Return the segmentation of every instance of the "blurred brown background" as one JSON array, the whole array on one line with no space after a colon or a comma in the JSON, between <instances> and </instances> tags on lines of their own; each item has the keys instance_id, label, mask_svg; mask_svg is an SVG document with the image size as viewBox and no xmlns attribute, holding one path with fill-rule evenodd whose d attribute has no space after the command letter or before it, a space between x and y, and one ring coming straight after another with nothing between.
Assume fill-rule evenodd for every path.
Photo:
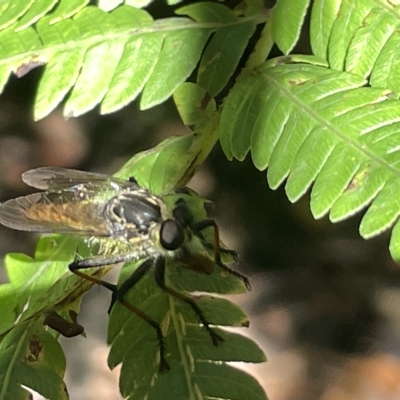
<instances>
[{"instance_id":1,"label":"blurred brown background","mask_svg":"<svg viewBox=\"0 0 400 400\"><path fill-rule=\"evenodd\" d=\"M250 314L251 327L247 332L265 349L269 362L256 366L243 366L257 376L272 400L400 400L400 316L399 303L400 267L391 260L387 250L389 234L369 241L360 240L358 233L359 216L334 226L326 219L314 221L310 215L308 197L293 206L289 203L282 188L274 192L267 188L265 173L257 171L248 160L242 163L227 161L218 146L189 185L216 204L216 218L221 226L223 242L241 253L240 271L252 278L253 288L251 293L233 298ZM12 78L0 99L0 201L26 194L31 190L21 182L21 173L27 169L49 165L108 173L113 173L132 155L155 145L167 136L185 133L171 101L147 112L139 112L135 103L110 116L99 116L96 110L80 118L65 121L59 109L42 121L35 123L32 119L34 90L43 69L38 68L21 79ZM68 356L68 384L72 400L119 400L117 385L118 373L108 371L106 364L107 351L106 340L107 310L110 298L109 292L95 287L85 298L79 321L85 326L87 338L79 337L62 341ZM36 236L0 227L0 256L8 252L33 252ZM1 270L1 281L7 278Z\"/></svg>"}]
</instances>

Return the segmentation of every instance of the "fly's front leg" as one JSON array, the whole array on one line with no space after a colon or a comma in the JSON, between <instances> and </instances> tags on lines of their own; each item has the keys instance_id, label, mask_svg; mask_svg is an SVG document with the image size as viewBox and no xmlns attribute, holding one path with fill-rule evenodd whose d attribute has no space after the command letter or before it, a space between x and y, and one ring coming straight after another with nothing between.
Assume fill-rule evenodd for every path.
<instances>
[{"instance_id":1,"label":"fly's front leg","mask_svg":"<svg viewBox=\"0 0 400 400\"><path fill-rule=\"evenodd\" d=\"M210 336L214 346L218 346L219 342L223 342L225 340L214 331L210 326L210 323L206 319L202 311L196 303L193 298L177 291L167 286L165 282L165 257L159 257L156 262L155 273L155 279L157 284L166 292L172 296L184 302L190 306L193 310L206 330Z\"/></svg>"},{"instance_id":2,"label":"fly's front leg","mask_svg":"<svg viewBox=\"0 0 400 400\"><path fill-rule=\"evenodd\" d=\"M107 288L109 289L109 283L93 276L84 273L79 270L83 269L96 268L101 268L110 265L117 264L121 262L127 261L130 259L126 254L121 256L103 257L94 257L89 259L79 260L75 260L67 266L71 272L80 277L84 279Z\"/></svg>"},{"instance_id":3,"label":"fly's front leg","mask_svg":"<svg viewBox=\"0 0 400 400\"><path fill-rule=\"evenodd\" d=\"M125 256L118 256L100 260L95 258L91 259L75 261L69 265L69 269L78 276L100 285L108 289L112 292L112 300L108 312L110 312L115 302L118 301L125 307L152 326L156 331L159 344L160 364L159 371L162 372L170 369L165 357L165 348L164 339L160 325L144 312L132 304L126 301L124 297L129 290L144 277L145 274L149 271L153 264L153 259L148 259L142 263L119 288L115 285L97 278L81 272L80 269L84 269L114 264L127 260L126 254Z\"/></svg>"},{"instance_id":4,"label":"fly's front leg","mask_svg":"<svg viewBox=\"0 0 400 400\"><path fill-rule=\"evenodd\" d=\"M206 220L198 222L194 225L193 229L197 231L201 231L209 227L214 228L214 241L215 261L220 267L228 272L233 275L241 279L244 283L247 289L251 291L251 285L249 279L245 276L223 264L221 258L221 250L220 245L219 230L218 226L214 220Z\"/></svg>"},{"instance_id":5,"label":"fly's front leg","mask_svg":"<svg viewBox=\"0 0 400 400\"><path fill-rule=\"evenodd\" d=\"M233 259L237 264L239 261L239 256L237 252L235 250L223 248L220 247L219 252L220 250L220 254L225 255L227 255L233 258ZM208 249L213 250L214 250L214 245L210 243L209 243L204 240L203 245ZM202 234L202 238L204 239L203 236Z\"/></svg>"}]
</instances>

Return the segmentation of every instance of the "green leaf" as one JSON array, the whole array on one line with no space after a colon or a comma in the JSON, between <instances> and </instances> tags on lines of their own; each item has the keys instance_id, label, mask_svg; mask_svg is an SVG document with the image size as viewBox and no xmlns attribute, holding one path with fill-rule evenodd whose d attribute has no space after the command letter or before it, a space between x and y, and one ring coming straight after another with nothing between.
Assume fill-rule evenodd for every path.
<instances>
[{"instance_id":1,"label":"green leaf","mask_svg":"<svg viewBox=\"0 0 400 400\"><path fill-rule=\"evenodd\" d=\"M255 342L248 338L239 334L227 332L222 330L216 330L218 334L224 337L225 341L224 343L217 347L210 345L210 340L194 325L188 325L186 327L186 336L184 340L184 344L191 349L192 354L195 359L203 361L223 361L230 362L234 361L243 362L260 363L266 361L265 355Z\"/></svg>"},{"instance_id":2,"label":"green leaf","mask_svg":"<svg viewBox=\"0 0 400 400\"><path fill-rule=\"evenodd\" d=\"M125 0L125 4L134 7L143 8L149 5L154 0Z\"/></svg>"},{"instance_id":3,"label":"green leaf","mask_svg":"<svg viewBox=\"0 0 400 400\"><path fill-rule=\"evenodd\" d=\"M88 4L89 4L89 0L60 0L56 9L51 15L51 19L50 23L55 24L60 21L71 17L77 13L81 10Z\"/></svg>"},{"instance_id":4,"label":"green leaf","mask_svg":"<svg viewBox=\"0 0 400 400\"><path fill-rule=\"evenodd\" d=\"M207 362L197 362L192 365L194 372L189 382L182 381L183 367L177 367L177 369L160 378L158 382L152 387L148 399L153 400L163 398L163 394L167 393L172 398L181 400L196 396L200 398L237 399L260 400L266 400L266 395L257 381L246 373L237 369L224 364L220 365Z\"/></svg>"},{"instance_id":5,"label":"green leaf","mask_svg":"<svg viewBox=\"0 0 400 400\"><path fill-rule=\"evenodd\" d=\"M293 49L299 38L301 30L307 11L309 4L309 0L298 0L294 2L290 0L279 0L275 6L272 13L272 29L273 37L280 50L285 54L287 54Z\"/></svg>"},{"instance_id":6,"label":"green leaf","mask_svg":"<svg viewBox=\"0 0 400 400\"><path fill-rule=\"evenodd\" d=\"M198 73L198 82L207 92L212 97L216 96L227 84L234 72L241 58L250 38L254 33L256 26L252 20L247 23L222 29L215 33L206 49L201 61Z\"/></svg>"},{"instance_id":7,"label":"green leaf","mask_svg":"<svg viewBox=\"0 0 400 400\"><path fill-rule=\"evenodd\" d=\"M185 136L167 138L156 147L146 152L139 153L129 160L120 170L116 175L121 178L128 178L132 176L136 178L140 185L147 187L155 194L168 193L182 180L186 170L195 157L193 152L196 139L191 135L183 135ZM165 161L167 160L180 158L180 163L171 163Z\"/></svg>"},{"instance_id":8,"label":"green leaf","mask_svg":"<svg viewBox=\"0 0 400 400\"><path fill-rule=\"evenodd\" d=\"M39 84L36 96L34 114L35 120L39 120L49 114L59 103L69 91L76 81L80 71L75 67L82 66L84 58L84 51L65 51L53 55L58 59L54 64L51 60L46 66L46 72Z\"/></svg>"},{"instance_id":9,"label":"green leaf","mask_svg":"<svg viewBox=\"0 0 400 400\"><path fill-rule=\"evenodd\" d=\"M6 29L18 20L18 18L25 14L33 4L34 0L28 0L23 2L21 1L15 1L3 2L1 7L0 24L0 30Z\"/></svg>"},{"instance_id":10,"label":"green leaf","mask_svg":"<svg viewBox=\"0 0 400 400\"><path fill-rule=\"evenodd\" d=\"M157 194L163 194L170 193L175 187L184 187L193 175L197 168L208 154L217 139L213 131L211 135L207 131L203 134L193 133L177 137L171 137L166 139L153 149L138 154L131 158L120 170L116 175L121 178L135 177L142 186L149 188L152 193ZM172 163L168 161L172 159L174 160L179 159L180 163Z\"/></svg>"},{"instance_id":11,"label":"green leaf","mask_svg":"<svg viewBox=\"0 0 400 400\"><path fill-rule=\"evenodd\" d=\"M320 0L314 0L311 13L310 30L310 38L313 54L324 59L328 59L328 48L332 26L336 18L337 18L341 2Z\"/></svg>"},{"instance_id":12,"label":"green leaf","mask_svg":"<svg viewBox=\"0 0 400 400\"><path fill-rule=\"evenodd\" d=\"M331 68L337 70L346 70L366 77L372 72L371 82L372 86L389 88L396 90L400 85L391 86L394 80L386 78L394 78L396 68L397 30L399 25L396 6L380 7L373 0L364 0L359 2L345 1L341 2L317 0L313 2L311 17L310 32L311 44L314 54L328 60ZM387 85L390 80L391 85Z\"/></svg>"},{"instance_id":13,"label":"green leaf","mask_svg":"<svg viewBox=\"0 0 400 400\"><path fill-rule=\"evenodd\" d=\"M32 55L26 56L27 55L22 56L22 52L27 52L32 53L40 49L41 45L40 39L37 36L32 28L29 28L15 35L13 28L9 28L0 32L0 38L2 45L0 49L0 56L3 60L11 56L15 57L18 61L15 61L10 65L12 69L17 69L17 66L19 66L25 62L29 62L33 57ZM37 60L40 60L40 57L36 57Z\"/></svg>"},{"instance_id":14,"label":"green leaf","mask_svg":"<svg viewBox=\"0 0 400 400\"><path fill-rule=\"evenodd\" d=\"M200 22L184 18L172 18L156 21L145 11L126 5L119 6L111 12L105 12L100 7L86 6L87 1L60 1L54 12L50 13L54 4L49 0L38 0L14 25L0 32L1 47L0 52L0 90L13 70L19 78L38 65L46 64L36 95L34 114L36 119L44 118L69 94L63 114L68 117L81 115L101 103L101 113L112 113L135 99L141 94L141 108L146 109L167 100L174 92L193 72L202 56L209 37L214 32L218 33L211 42L206 61L202 66L203 73L201 80L213 94L218 93L230 79L238 62L257 23L264 22L258 15L239 19L225 6L199 3L195 6L181 9L186 13L198 18ZM219 54L229 56L226 63L215 63L215 56ZM37 20L36 30L29 26Z\"/></svg>"},{"instance_id":15,"label":"green leaf","mask_svg":"<svg viewBox=\"0 0 400 400\"><path fill-rule=\"evenodd\" d=\"M263 64L268 57L273 47L274 43L272 36L272 30L271 23L266 23L259 33L259 38L247 60L245 69L249 72L256 68L260 65Z\"/></svg>"},{"instance_id":16,"label":"green leaf","mask_svg":"<svg viewBox=\"0 0 400 400\"><path fill-rule=\"evenodd\" d=\"M123 0L99 0L98 3L98 7L104 11L108 12L114 9L124 2Z\"/></svg>"},{"instance_id":17,"label":"green leaf","mask_svg":"<svg viewBox=\"0 0 400 400\"><path fill-rule=\"evenodd\" d=\"M400 192L398 162L398 146L400 127L400 104L396 96L388 90L364 87L365 81L362 77L305 64L291 64L272 67L264 66L255 74L238 83L225 101L220 126L221 143L227 156L242 160L250 150L255 167L263 170L269 167L267 177L271 188L277 188L287 177L286 192L290 201L296 201L313 185L311 192L311 211L316 218L320 218L329 212L332 221L338 221L355 213L363 208L368 207L360 226L360 234L366 238L374 236L397 224L400 213ZM400 248L396 246L398 229L394 229L390 249L395 260L400 259Z\"/></svg>"},{"instance_id":18,"label":"green leaf","mask_svg":"<svg viewBox=\"0 0 400 400\"><path fill-rule=\"evenodd\" d=\"M400 41L397 33L398 25L397 23L386 28L392 33L382 48L379 49L380 51L377 57L374 61L374 64L371 72L370 83L376 87L384 87L399 92L400 90L400 80L397 73L400 63L399 53Z\"/></svg>"},{"instance_id":19,"label":"green leaf","mask_svg":"<svg viewBox=\"0 0 400 400\"><path fill-rule=\"evenodd\" d=\"M225 6L221 4L208 2L199 2L201 3L192 4L181 7L176 11L176 15L186 15L198 22L235 22L237 19L234 13L230 9Z\"/></svg>"},{"instance_id":20,"label":"green leaf","mask_svg":"<svg viewBox=\"0 0 400 400\"><path fill-rule=\"evenodd\" d=\"M20 386L23 385L36 391L50 400L59 400L68 399L66 388L62 378L65 370L65 359L61 347L55 338L47 332L39 324L25 323L16 327L7 334L0 343L0 351L2 355L0 358L0 400L21 400L30 398L30 393Z\"/></svg>"},{"instance_id":21,"label":"green leaf","mask_svg":"<svg viewBox=\"0 0 400 400\"><path fill-rule=\"evenodd\" d=\"M178 290L192 292L196 291L216 293L227 294L241 294L246 293L246 289L242 281L238 279L231 274L218 268L214 268L213 275L197 274L195 280L193 280L193 273L194 272L182 267L170 270L169 274L171 285Z\"/></svg>"},{"instance_id":22,"label":"green leaf","mask_svg":"<svg viewBox=\"0 0 400 400\"><path fill-rule=\"evenodd\" d=\"M45 311L51 309L64 302L64 306L68 311L69 303L74 303L77 298L90 288L93 284L80 278L69 272L68 266L75 257L77 250L82 254L88 253L89 249L82 244L77 238L70 236L66 237L56 236L42 236L38 243L34 258L21 254L11 253L5 256L5 265L8 277L14 293L15 299L13 300L16 304L14 308L15 316L14 321L23 321L33 318L41 317ZM101 275L106 273L110 268L106 268L99 271L91 271ZM75 309L77 304L73 304L70 309ZM69 302L65 302L66 298L70 298Z\"/></svg>"},{"instance_id":23,"label":"green leaf","mask_svg":"<svg viewBox=\"0 0 400 400\"><path fill-rule=\"evenodd\" d=\"M74 88L65 106L64 113L69 117L78 116L88 111L101 101L106 93L113 76L123 52L124 48L124 44L113 43L112 48L112 52L109 44L105 43L88 49L83 60L83 65L78 78L75 83ZM102 63L105 63L104 70L97 67ZM104 57L105 52L109 54L106 61ZM107 71L106 75L103 71Z\"/></svg>"},{"instance_id":24,"label":"green leaf","mask_svg":"<svg viewBox=\"0 0 400 400\"><path fill-rule=\"evenodd\" d=\"M174 93L174 101L183 122L186 126L194 125L192 126L199 125L208 113L213 113L216 109L215 101L211 98L207 104L208 97L206 91L200 86L196 84L188 82L186 82L178 88Z\"/></svg>"},{"instance_id":25,"label":"green leaf","mask_svg":"<svg viewBox=\"0 0 400 400\"><path fill-rule=\"evenodd\" d=\"M359 28L354 34L349 45L345 68L348 71L364 77L368 77L373 69L380 53L384 53L383 49L390 37L398 36L393 34L398 24L398 19L393 15L386 13L383 9L373 8L368 14Z\"/></svg>"},{"instance_id":26,"label":"green leaf","mask_svg":"<svg viewBox=\"0 0 400 400\"><path fill-rule=\"evenodd\" d=\"M217 347L213 345L209 334L199 324L198 317L188 305L168 295L157 286L152 275L148 274L128 293L125 299L161 325L165 338L167 361L171 368L169 372L159 373L159 348L155 330L148 323L117 303L111 311L108 338L111 348L108 362L111 368L122 362L120 382L122 396L135 399L158 398L160 391L168 392L174 398L190 398L196 394L201 397L232 398L228 387L216 388L205 384L204 365L209 365L216 380L229 381L233 371L222 363L230 361L263 362L265 357L257 345L245 337L213 328L224 340ZM239 308L225 299L204 296L200 298L196 297L195 301L205 317L214 325L239 326L247 326L247 318ZM179 282L179 290L196 286L194 282L203 275L172 264L167 269L167 285L172 286ZM245 384L250 392L254 391L255 398L265 399L265 395L256 381L244 373L240 372L238 377L236 399L248 399L239 392L245 388L240 386ZM197 286L197 290L221 293L230 293L226 286L220 285L214 277L222 273L217 265L213 276L206 276L202 286ZM120 279L121 283L129 276L139 263L124 266ZM223 272L229 282L240 280ZM173 390L169 386L171 380L176 382Z\"/></svg>"},{"instance_id":27,"label":"green leaf","mask_svg":"<svg viewBox=\"0 0 400 400\"><path fill-rule=\"evenodd\" d=\"M363 21L369 12L370 8L374 6L374 1L368 1L356 2L342 2L336 18L332 26L330 37L330 43L328 53L329 60L331 68L337 70L343 70L348 47L356 30L362 25Z\"/></svg>"},{"instance_id":28,"label":"green leaf","mask_svg":"<svg viewBox=\"0 0 400 400\"><path fill-rule=\"evenodd\" d=\"M0 305L0 315L2 316L0 322L0 336L13 327L16 319L15 311L17 305L16 300L16 296L12 285L8 283L3 283L5 284L0 285L0 296L1 300Z\"/></svg>"},{"instance_id":29,"label":"green leaf","mask_svg":"<svg viewBox=\"0 0 400 400\"><path fill-rule=\"evenodd\" d=\"M154 35L135 39L126 43L123 54L110 84L110 89L107 93L102 103L101 110L102 115L116 111L135 99L141 92L146 82L147 82L153 71L159 56L164 39L163 35ZM127 88L127 82L131 82ZM142 62L137 62L137 60L142 60Z\"/></svg>"},{"instance_id":30,"label":"green leaf","mask_svg":"<svg viewBox=\"0 0 400 400\"><path fill-rule=\"evenodd\" d=\"M377 56L379 59L388 40L395 37L398 23L396 16L396 6L380 7L372 0L363 0L358 2L346 1L339 2L318 0L314 2L312 9L310 29L312 49L317 56L329 59L331 69L355 72L365 77L370 73L372 66L375 70Z\"/></svg>"},{"instance_id":31,"label":"green leaf","mask_svg":"<svg viewBox=\"0 0 400 400\"><path fill-rule=\"evenodd\" d=\"M164 44L156 64L152 73L144 88L140 104L141 109L144 110L162 102L168 98L188 77L193 71L200 57L204 46L211 32L209 29L194 29L190 31L179 31L168 33L165 38Z\"/></svg>"},{"instance_id":32,"label":"green leaf","mask_svg":"<svg viewBox=\"0 0 400 400\"><path fill-rule=\"evenodd\" d=\"M254 124L259 115L259 110L263 108L263 102L264 92L261 87L257 96L258 85L263 83L260 79L254 78L250 78L242 81L233 88L224 105L220 123L220 142L226 156L230 161L234 157L242 161L248 153L250 146L251 135L238 133L247 131L248 127ZM236 117L240 114L240 118Z\"/></svg>"},{"instance_id":33,"label":"green leaf","mask_svg":"<svg viewBox=\"0 0 400 400\"><path fill-rule=\"evenodd\" d=\"M184 0L168 0L165 2L169 5L175 5L180 3Z\"/></svg>"},{"instance_id":34,"label":"green leaf","mask_svg":"<svg viewBox=\"0 0 400 400\"><path fill-rule=\"evenodd\" d=\"M55 0L36 0L32 1L30 7L20 20L19 20L15 30L17 32L22 30L32 25L51 10L52 10L54 6L59 1Z\"/></svg>"},{"instance_id":35,"label":"green leaf","mask_svg":"<svg viewBox=\"0 0 400 400\"><path fill-rule=\"evenodd\" d=\"M220 22L229 25L218 30L213 35L205 51L200 63L197 80L200 86L202 86L211 97L216 96L226 85L232 76L247 45L250 38L255 31L256 25L254 21L239 21L233 12L222 4L207 2L188 5L176 10L177 14L189 16L198 22Z\"/></svg>"}]
</instances>

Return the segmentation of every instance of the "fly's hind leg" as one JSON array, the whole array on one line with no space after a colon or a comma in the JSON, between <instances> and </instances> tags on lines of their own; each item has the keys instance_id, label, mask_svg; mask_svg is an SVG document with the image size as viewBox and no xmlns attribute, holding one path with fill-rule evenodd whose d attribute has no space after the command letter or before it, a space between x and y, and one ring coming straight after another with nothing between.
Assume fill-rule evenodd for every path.
<instances>
[{"instance_id":1,"label":"fly's hind leg","mask_svg":"<svg viewBox=\"0 0 400 400\"><path fill-rule=\"evenodd\" d=\"M112 300L108 311L109 313L117 300L125 307L152 326L156 331L158 341L159 345L160 363L159 371L162 372L170 369L165 357L165 346L164 339L160 325L144 312L132 304L126 301L124 298L129 289L130 289L143 278L150 269L154 263L152 259L148 259L141 264L119 288L115 285L108 282L86 274L80 271L81 269L85 269L115 264L120 262L127 261L126 255L99 259L96 258L76 261L72 262L69 266L70 271L84 279L85 279L109 289L112 293Z\"/></svg>"},{"instance_id":2,"label":"fly's hind leg","mask_svg":"<svg viewBox=\"0 0 400 400\"><path fill-rule=\"evenodd\" d=\"M218 346L219 342L223 342L224 340L221 336L214 332L214 330L210 327L210 323L206 319L202 311L193 298L177 291L167 286L165 282L165 271L166 265L164 257L160 257L156 260L155 273L155 279L158 286L162 288L166 292L172 296L186 303L191 307L210 336L214 346Z\"/></svg>"},{"instance_id":3,"label":"fly's hind leg","mask_svg":"<svg viewBox=\"0 0 400 400\"><path fill-rule=\"evenodd\" d=\"M251 290L251 285L249 280L247 277L223 264L221 258L221 252L226 252L233 255L234 259L237 257L237 253L233 251L225 250L220 248L219 230L218 226L214 220L206 220L199 222L194 225L193 229L199 232L209 227L214 227L214 242L215 258L215 262L223 269L242 280L248 290Z\"/></svg>"}]
</instances>

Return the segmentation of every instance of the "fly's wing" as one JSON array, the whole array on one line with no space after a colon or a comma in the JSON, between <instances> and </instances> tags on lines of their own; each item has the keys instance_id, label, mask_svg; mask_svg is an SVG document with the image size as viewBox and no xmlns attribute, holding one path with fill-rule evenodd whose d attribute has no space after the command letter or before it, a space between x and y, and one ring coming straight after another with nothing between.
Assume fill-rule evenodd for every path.
<instances>
[{"instance_id":1,"label":"fly's wing","mask_svg":"<svg viewBox=\"0 0 400 400\"><path fill-rule=\"evenodd\" d=\"M0 223L14 229L40 232L71 233L85 235L108 236L112 234L110 225L103 215L104 207L108 200L127 187L135 188L135 183L119 180L106 175L54 167L45 167L28 171L23 174L23 181L33 187L46 190L46 192L33 194L8 201L0 205Z\"/></svg>"},{"instance_id":2,"label":"fly's wing","mask_svg":"<svg viewBox=\"0 0 400 400\"><path fill-rule=\"evenodd\" d=\"M141 188L134 182L121 180L107 175L86 172L55 167L45 167L28 171L23 174L23 181L29 185L46 191L41 193L37 193L11 200L0 205L0 223L14 229L41 232L69 233L102 237L113 236L111 223L104 216L104 208L113 197L125 192L134 191L136 196L147 197L151 194L145 189Z\"/></svg>"},{"instance_id":3,"label":"fly's wing","mask_svg":"<svg viewBox=\"0 0 400 400\"><path fill-rule=\"evenodd\" d=\"M115 190L138 186L134 183L125 181L103 174L82 171L57 167L43 167L27 171L22 174L22 180L28 185L35 188L43 190L60 190L72 187L81 184L89 185L93 188L101 188L107 185Z\"/></svg>"},{"instance_id":4,"label":"fly's wing","mask_svg":"<svg viewBox=\"0 0 400 400\"><path fill-rule=\"evenodd\" d=\"M58 193L45 192L41 193L36 193L7 201L0 205L0 223L13 229L38 232L48 232L85 235L102 236L110 236L112 232L110 224L103 216L104 202L100 202L95 199L80 199L76 193L69 191L62 191Z\"/></svg>"}]
</instances>

